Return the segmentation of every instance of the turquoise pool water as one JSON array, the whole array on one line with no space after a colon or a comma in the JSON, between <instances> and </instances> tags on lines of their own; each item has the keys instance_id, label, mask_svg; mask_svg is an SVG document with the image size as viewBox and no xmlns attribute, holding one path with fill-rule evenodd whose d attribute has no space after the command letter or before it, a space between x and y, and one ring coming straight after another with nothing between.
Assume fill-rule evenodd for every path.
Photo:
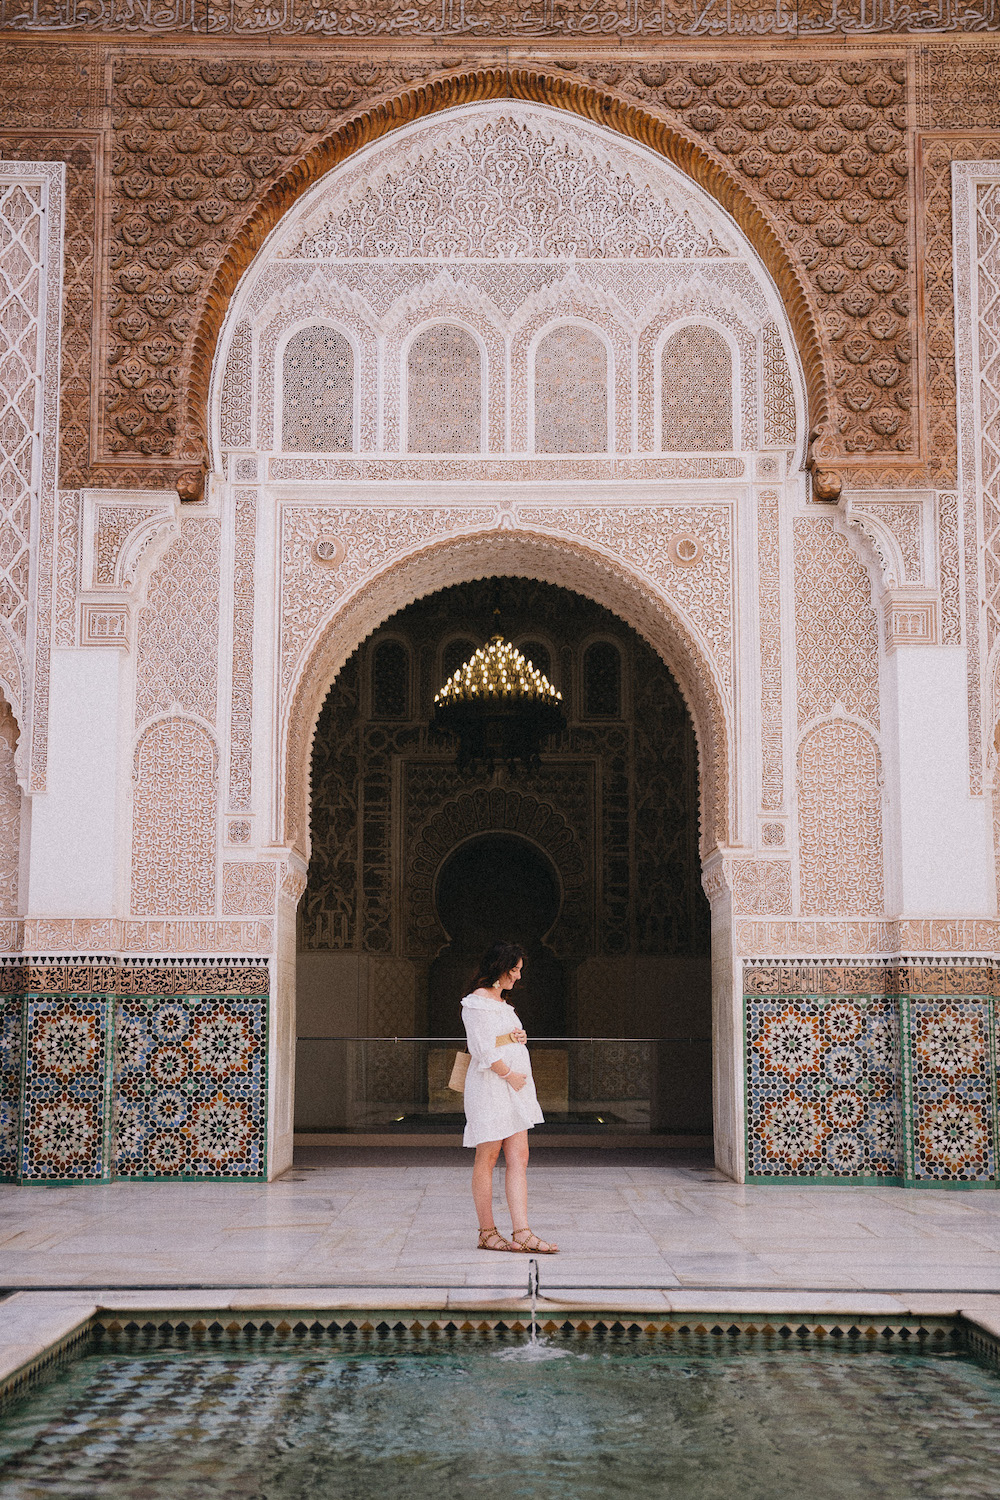
<instances>
[{"instance_id":1,"label":"turquoise pool water","mask_svg":"<svg viewBox=\"0 0 1000 1500\"><path fill-rule=\"evenodd\" d=\"M529 1364L484 1339L458 1343L278 1348L261 1351L200 1349L88 1355L9 1413L0 1426L0 1495L6 1500L64 1497L68 1500L333 1500L465 1500L480 1496L503 1500L621 1500L790 1500L996 1500L1000 1492L1000 1377L964 1354L870 1349L664 1349L663 1344L555 1343L563 1357Z\"/></svg>"}]
</instances>

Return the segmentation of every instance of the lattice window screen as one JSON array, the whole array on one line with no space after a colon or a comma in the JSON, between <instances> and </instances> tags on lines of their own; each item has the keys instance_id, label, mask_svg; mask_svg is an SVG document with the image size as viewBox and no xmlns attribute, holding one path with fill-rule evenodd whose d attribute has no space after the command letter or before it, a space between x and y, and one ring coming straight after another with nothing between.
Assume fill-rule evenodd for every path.
<instances>
[{"instance_id":1,"label":"lattice window screen","mask_svg":"<svg viewBox=\"0 0 1000 1500\"><path fill-rule=\"evenodd\" d=\"M336 452L353 450L354 356L350 343L341 333L326 327L302 329L289 340L284 355L282 446L288 452Z\"/></svg>"},{"instance_id":2,"label":"lattice window screen","mask_svg":"<svg viewBox=\"0 0 1000 1500\"><path fill-rule=\"evenodd\" d=\"M584 655L583 667L584 711L587 717L618 718L621 711L621 656L617 647L611 642L599 641L589 645Z\"/></svg>"},{"instance_id":3,"label":"lattice window screen","mask_svg":"<svg viewBox=\"0 0 1000 1500\"><path fill-rule=\"evenodd\" d=\"M373 684L372 688L373 716L378 719L407 719L409 712L409 655L404 645L399 642L390 640L377 644L373 657Z\"/></svg>"},{"instance_id":4,"label":"lattice window screen","mask_svg":"<svg viewBox=\"0 0 1000 1500\"><path fill-rule=\"evenodd\" d=\"M584 328L570 325L554 329L539 343L535 359L535 451L549 453L582 453L607 451L608 442L608 362L606 348L598 337Z\"/></svg>"},{"instance_id":5,"label":"lattice window screen","mask_svg":"<svg viewBox=\"0 0 1000 1500\"><path fill-rule=\"evenodd\" d=\"M467 639L458 639L447 643L442 652L442 676L444 681L450 678L472 655L476 649L476 643Z\"/></svg>"},{"instance_id":6,"label":"lattice window screen","mask_svg":"<svg viewBox=\"0 0 1000 1500\"><path fill-rule=\"evenodd\" d=\"M427 329L410 344L407 365L408 447L411 452L436 453L478 453L481 449L481 365L479 348L470 333L454 325L443 324Z\"/></svg>"},{"instance_id":7,"label":"lattice window screen","mask_svg":"<svg viewBox=\"0 0 1000 1500\"><path fill-rule=\"evenodd\" d=\"M542 642L535 640L528 640L521 643L519 648L523 654L532 665L536 669L551 680L552 672L550 651Z\"/></svg>"},{"instance_id":8,"label":"lattice window screen","mask_svg":"<svg viewBox=\"0 0 1000 1500\"><path fill-rule=\"evenodd\" d=\"M732 356L726 339L713 328L691 324L679 330L665 344L662 357L661 382L662 446L665 451L728 450L734 442Z\"/></svg>"}]
</instances>

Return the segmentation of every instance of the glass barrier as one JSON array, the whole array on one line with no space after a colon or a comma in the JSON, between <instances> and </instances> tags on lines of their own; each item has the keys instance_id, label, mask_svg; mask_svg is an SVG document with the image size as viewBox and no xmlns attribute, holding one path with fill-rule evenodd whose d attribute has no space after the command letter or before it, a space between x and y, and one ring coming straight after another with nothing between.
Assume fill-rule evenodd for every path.
<instances>
[{"instance_id":1,"label":"glass barrier","mask_svg":"<svg viewBox=\"0 0 1000 1500\"><path fill-rule=\"evenodd\" d=\"M711 1038L571 1038L531 1038L530 1049L537 1094L547 1121L539 1133L711 1135ZM456 1052L465 1049L464 1038L302 1037L297 1041L295 1130L302 1133L456 1133L465 1128L461 1096L447 1088Z\"/></svg>"}]
</instances>

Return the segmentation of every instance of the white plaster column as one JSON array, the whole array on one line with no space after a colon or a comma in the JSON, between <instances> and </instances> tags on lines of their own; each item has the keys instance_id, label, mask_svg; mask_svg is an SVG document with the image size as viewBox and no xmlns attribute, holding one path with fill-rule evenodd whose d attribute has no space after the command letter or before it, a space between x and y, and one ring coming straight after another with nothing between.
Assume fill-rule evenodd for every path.
<instances>
[{"instance_id":1,"label":"white plaster column","mask_svg":"<svg viewBox=\"0 0 1000 1500\"><path fill-rule=\"evenodd\" d=\"M887 826L886 853L886 901L889 916L950 918L993 915L992 845L987 798L970 796L966 661L961 647L902 646L886 655L882 668Z\"/></svg>"},{"instance_id":2,"label":"white plaster column","mask_svg":"<svg viewBox=\"0 0 1000 1500\"><path fill-rule=\"evenodd\" d=\"M724 850L716 849L703 866L703 886L711 905L711 930L714 1156L717 1167L735 1181L743 1183L746 1172L743 1019L743 1001L740 983L742 966L734 952L732 894L725 875Z\"/></svg>"},{"instance_id":3,"label":"white plaster column","mask_svg":"<svg viewBox=\"0 0 1000 1500\"><path fill-rule=\"evenodd\" d=\"M116 883L121 822L119 789L124 717L132 708L122 680L127 657L121 649L89 648L85 650L55 649L51 657L47 791L31 797L27 917L105 917L116 912Z\"/></svg>"}]
</instances>

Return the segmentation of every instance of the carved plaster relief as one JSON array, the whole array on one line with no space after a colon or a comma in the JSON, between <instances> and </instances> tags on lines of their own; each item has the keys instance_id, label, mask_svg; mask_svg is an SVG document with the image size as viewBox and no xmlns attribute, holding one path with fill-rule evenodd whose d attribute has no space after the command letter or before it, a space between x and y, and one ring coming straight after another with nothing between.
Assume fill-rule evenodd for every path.
<instances>
[{"instance_id":1,"label":"carved plaster relief","mask_svg":"<svg viewBox=\"0 0 1000 1500\"><path fill-rule=\"evenodd\" d=\"M880 757L874 738L866 728L845 718L833 718L815 726L802 738L798 758L799 848L800 903L803 914L876 916L882 909L882 830Z\"/></svg>"},{"instance_id":2,"label":"carved plaster relief","mask_svg":"<svg viewBox=\"0 0 1000 1500\"><path fill-rule=\"evenodd\" d=\"M794 520L796 665L798 685L798 726L830 713L838 701L848 713L879 726L878 639L877 615L871 601L871 585L865 568L846 538L838 534L830 517Z\"/></svg>"},{"instance_id":3,"label":"carved plaster relief","mask_svg":"<svg viewBox=\"0 0 1000 1500\"><path fill-rule=\"evenodd\" d=\"M215 880L218 777L217 749L207 730L193 720L174 717L153 722L142 734L135 750L133 776L132 882L131 907L133 915L178 916L212 914L216 909Z\"/></svg>"},{"instance_id":4,"label":"carved plaster relief","mask_svg":"<svg viewBox=\"0 0 1000 1500\"><path fill-rule=\"evenodd\" d=\"M997 333L997 314L1000 309L1000 161L952 162L954 229L954 271L959 432L959 473L965 546L967 656L968 662L971 789L975 795L982 790L985 730L981 707L990 678L1000 630L1000 340ZM987 712L996 718L996 705L987 700Z\"/></svg>"},{"instance_id":5,"label":"carved plaster relief","mask_svg":"<svg viewBox=\"0 0 1000 1500\"><path fill-rule=\"evenodd\" d=\"M881 587L885 648L891 652L900 646L936 644L939 634L940 597L937 589L935 492L893 492L875 491L850 493L845 491L839 505L859 549L870 564L870 574Z\"/></svg>"},{"instance_id":6,"label":"carved plaster relief","mask_svg":"<svg viewBox=\"0 0 1000 1500\"><path fill-rule=\"evenodd\" d=\"M764 914L792 914L792 888L790 864L786 861L755 859L736 859L729 862L729 881L732 892L734 913L751 915Z\"/></svg>"},{"instance_id":7,"label":"carved plaster relief","mask_svg":"<svg viewBox=\"0 0 1000 1500\"><path fill-rule=\"evenodd\" d=\"M288 503L281 508L281 560L280 645L282 693L291 685L302 652L324 618L328 618L337 602L382 568L392 558L450 533L487 528L495 523L496 507L462 509L460 513L446 507L319 506ZM315 543L321 535L335 536L343 547L343 559L333 568L315 555Z\"/></svg>"},{"instance_id":8,"label":"carved plaster relief","mask_svg":"<svg viewBox=\"0 0 1000 1500\"><path fill-rule=\"evenodd\" d=\"M146 492L88 490L83 492L83 515L81 533L80 587L87 593L126 593L131 600L142 602L145 584L160 558L169 539L177 535L178 529L176 521L177 497L172 491L160 496Z\"/></svg>"},{"instance_id":9,"label":"carved plaster relief","mask_svg":"<svg viewBox=\"0 0 1000 1500\"><path fill-rule=\"evenodd\" d=\"M65 166L54 162L0 162L0 513L0 619L6 656L14 655L19 671L7 670L14 711L25 721L30 693L29 787L44 792L47 753L49 656L52 629L63 236ZM37 570L32 580L32 559Z\"/></svg>"},{"instance_id":10,"label":"carved plaster relief","mask_svg":"<svg viewBox=\"0 0 1000 1500\"><path fill-rule=\"evenodd\" d=\"M222 910L224 915L268 915L273 913L276 900L276 866L273 862L257 863L246 861L226 861L222 867Z\"/></svg>"},{"instance_id":11,"label":"carved plaster relief","mask_svg":"<svg viewBox=\"0 0 1000 1500\"><path fill-rule=\"evenodd\" d=\"M729 339L716 402L735 414L700 431L696 446L708 451L758 443L761 412L767 411L768 440L795 443L795 409L785 315L749 246L712 202L658 158L610 133L535 104L467 105L398 132L337 168L296 205L245 279L231 310L216 362L217 410L230 412L242 362L250 326L257 365L259 443L267 450L280 441L274 405L282 386L281 353L310 326L338 330L354 347L359 452L417 453L571 451L544 429L552 338L589 336L610 346L605 398L614 452L689 450L691 441L666 434L658 420L664 339ZM444 436L413 427L442 402L408 402L407 385L428 378L446 352L428 361L427 339L466 340L461 368L448 355L449 413L469 407L472 429ZM311 478L317 461L284 459L274 474ZM592 430L575 437L583 453L606 450L608 439ZM323 433L283 443L288 448L322 452ZM478 393L485 443L477 439L475 406ZM547 378L539 387L538 358ZM345 448L340 437L326 451Z\"/></svg>"},{"instance_id":12,"label":"carved plaster relief","mask_svg":"<svg viewBox=\"0 0 1000 1500\"><path fill-rule=\"evenodd\" d=\"M454 119L436 119L411 132L400 150L353 160L342 177L341 208L307 205L295 228L284 235L279 255L308 260L384 257L514 259L689 257L701 259L734 254L737 240L706 207L702 194L647 158L646 180L637 179L634 155L622 140L537 106L507 103L462 111L470 126L456 131ZM509 212L513 197L532 206L515 221Z\"/></svg>"},{"instance_id":13,"label":"carved plaster relief","mask_svg":"<svg viewBox=\"0 0 1000 1500\"><path fill-rule=\"evenodd\" d=\"M15 754L18 737L17 727L8 703L0 702L0 916L7 918L17 917L19 910L19 875L22 813L22 795L15 769Z\"/></svg>"},{"instance_id":14,"label":"carved plaster relief","mask_svg":"<svg viewBox=\"0 0 1000 1500\"><path fill-rule=\"evenodd\" d=\"M784 745L780 576L780 492L773 490L759 492L757 503L758 587L761 687L761 747L762 767L761 808L767 812L779 811L784 801ZM771 839L764 842L783 841Z\"/></svg>"},{"instance_id":15,"label":"carved plaster relief","mask_svg":"<svg viewBox=\"0 0 1000 1500\"><path fill-rule=\"evenodd\" d=\"M232 812L250 812L253 807L252 754L253 744L254 660L253 645L254 615L254 574L257 510L256 493L252 490L237 491L235 505L235 552L233 590L233 628L230 715L230 742L228 810ZM229 838L234 841L234 822L229 823Z\"/></svg>"},{"instance_id":16,"label":"carved plaster relief","mask_svg":"<svg viewBox=\"0 0 1000 1500\"><path fill-rule=\"evenodd\" d=\"M220 523L212 518L182 521L180 535L172 542L149 584L147 602L140 615L137 636L136 724L176 708L198 715L210 724L216 723L218 684L218 639Z\"/></svg>"}]
</instances>

